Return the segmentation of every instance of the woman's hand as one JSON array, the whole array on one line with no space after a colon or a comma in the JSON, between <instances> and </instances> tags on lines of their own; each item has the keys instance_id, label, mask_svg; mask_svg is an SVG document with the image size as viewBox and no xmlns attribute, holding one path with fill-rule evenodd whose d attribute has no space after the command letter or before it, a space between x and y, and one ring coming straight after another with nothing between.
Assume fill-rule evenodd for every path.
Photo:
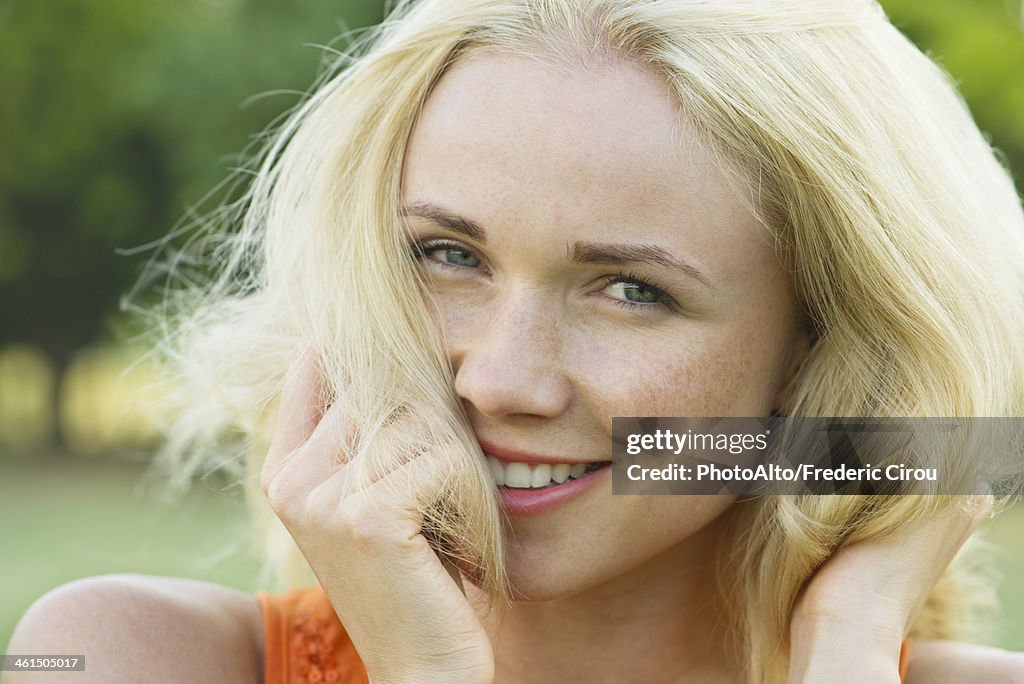
<instances>
[{"instance_id":1,"label":"woman's hand","mask_svg":"<svg viewBox=\"0 0 1024 684\"><path fill-rule=\"evenodd\" d=\"M321 417L325 389L318 365L308 351L294 361L286 378L276 430L261 476L261 486L273 509L294 538L345 626L374 684L401 682L492 682L495 663L489 638L463 592L458 571L446 567L421 533L424 505L440 496L446 467L446 454L431 452L413 456L386 476L362 489L357 489L346 463L357 432L344 415L345 397L338 397ZM387 430L414 430L409 415L397 419Z\"/></svg>"},{"instance_id":2,"label":"woman's hand","mask_svg":"<svg viewBox=\"0 0 1024 684\"><path fill-rule=\"evenodd\" d=\"M900 646L932 589L960 548L991 510L992 496L980 496L980 512L969 513L959 509L949 510L908 533L885 541L859 542L843 548L825 562L810 580L798 600L791 623L790 684L845 681L898 682L898 662Z\"/></svg>"}]
</instances>

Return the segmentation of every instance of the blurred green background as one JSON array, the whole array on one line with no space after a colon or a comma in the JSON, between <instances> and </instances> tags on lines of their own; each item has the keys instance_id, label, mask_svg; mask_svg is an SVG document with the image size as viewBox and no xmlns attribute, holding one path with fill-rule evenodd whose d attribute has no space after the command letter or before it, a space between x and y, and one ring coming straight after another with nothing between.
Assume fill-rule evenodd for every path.
<instances>
[{"instance_id":1,"label":"blurred green background","mask_svg":"<svg viewBox=\"0 0 1024 684\"><path fill-rule=\"evenodd\" d=\"M143 364L125 371L140 351L126 342L137 329L117 304L138 276L149 253L131 250L161 237L186 214L212 208L220 196L203 197L241 161L240 153L276 116L297 103L345 32L382 19L382 3L373 1L253 0L10 0L0 1L0 647L5 646L20 614L45 591L75 578L111 572L136 572L194 577L255 591L257 560L235 542L244 539L244 512L239 492L214 475L199 482L182 502L162 504L136 485L154 441L149 425L135 406L147 396L153 376ZM882 4L894 22L956 77L978 121L1021 180L1024 169L1024 34L1019 3L1006 0L885 0ZM1007 618L995 643L1024 651L1024 512L1018 507L987 525L988 536L1000 547L1001 595Z\"/></svg>"}]
</instances>

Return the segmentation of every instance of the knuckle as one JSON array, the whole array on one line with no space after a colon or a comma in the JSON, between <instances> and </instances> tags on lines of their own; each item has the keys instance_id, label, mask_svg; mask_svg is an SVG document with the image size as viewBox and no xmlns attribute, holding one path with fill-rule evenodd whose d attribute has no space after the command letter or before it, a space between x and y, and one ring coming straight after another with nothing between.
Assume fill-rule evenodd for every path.
<instances>
[{"instance_id":1,"label":"knuckle","mask_svg":"<svg viewBox=\"0 0 1024 684\"><path fill-rule=\"evenodd\" d=\"M331 527L339 504L339 500L336 494L324 484L313 489L306 498L306 517L308 522L315 526L327 528Z\"/></svg>"},{"instance_id":2,"label":"knuckle","mask_svg":"<svg viewBox=\"0 0 1024 684\"><path fill-rule=\"evenodd\" d=\"M269 499L271 496L271 490L274 478L271 477L265 468L261 471L259 483L260 489L263 495Z\"/></svg>"},{"instance_id":3,"label":"knuckle","mask_svg":"<svg viewBox=\"0 0 1024 684\"><path fill-rule=\"evenodd\" d=\"M298 519L302 508L302 500L284 478L278 477L268 484L265 494L272 510L283 521L293 521Z\"/></svg>"},{"instance_id":4,"label":"knuckle","mask_svg":"<svg viewBox=\"0 0 1024 684\"><path fill-rule=\"evenodd\" d=\"M285 461L274 455L274 451L272 448L264 459L260 469L259 479L260 489L264 495L269 497L271 491L279 484Z\"/></svg>"},{"instance_id":5,"label":"knuckle","mask_svg":"<svg viewBox=\"0 0 1024 684\"><path fill-rule=\"evenodd\" d=\"M353 499L343 502L337 508L334 517L334 527L344 538L348 544L364 548L380 543L384 537L386 525L373 506L361 501Z\"/></svg>"},{"instance_id":6,"label":"knuckle","mask_svg":"<svg viewBox=\"0 0 1024 684\"><path fill-rule=\"evenodd\" d=\"M266 497L272 505L283 497L284 484L283 479L279 476L271 477L264 474L261 478L261 489Z\"/></svg>"}]
</instances>

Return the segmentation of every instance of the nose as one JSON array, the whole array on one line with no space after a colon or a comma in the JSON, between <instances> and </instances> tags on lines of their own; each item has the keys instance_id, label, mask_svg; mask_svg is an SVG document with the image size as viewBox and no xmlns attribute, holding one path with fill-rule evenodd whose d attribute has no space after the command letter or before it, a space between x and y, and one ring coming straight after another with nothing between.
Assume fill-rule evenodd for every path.
<instances>
[{"instance_id":1,"label":"nose","mask_svg":"<svg viewBox=\"0 0 1024 684\"><path fill-rule=\"evenodd\" d=\"M519 415L554 417L566 412L571 400L571 382L562 359L562 338L558 324L558 312L541 290L523 290L492 300L471 323L463 324L458 331L449 330L448 341L449 354L455 375L456 394L490 419Z\"/></svg>"}]
</instances>

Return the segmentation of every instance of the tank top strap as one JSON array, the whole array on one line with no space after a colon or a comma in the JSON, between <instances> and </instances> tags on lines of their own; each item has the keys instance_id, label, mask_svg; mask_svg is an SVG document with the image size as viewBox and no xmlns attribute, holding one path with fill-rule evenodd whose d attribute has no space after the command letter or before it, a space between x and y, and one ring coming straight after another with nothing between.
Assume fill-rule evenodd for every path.
<instances>
[{"instance_id":1,"label":"tank top strap","mask_svg":"<svg viewBox=\"0 0 1024 684\"><path fill-rule=\"evenodd\" d=\"M264 684L369 684L366 671L353 645L322 588L318 585L275 594L256 591L255 596L261 606L264 630Z\"/></svg>"}]
</instances>

